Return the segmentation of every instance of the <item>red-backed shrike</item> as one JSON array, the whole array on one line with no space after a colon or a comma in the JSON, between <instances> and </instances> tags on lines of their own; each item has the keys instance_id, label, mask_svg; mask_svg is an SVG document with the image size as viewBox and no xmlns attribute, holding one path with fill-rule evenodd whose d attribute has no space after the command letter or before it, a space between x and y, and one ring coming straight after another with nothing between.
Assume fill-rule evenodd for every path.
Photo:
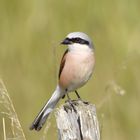
<instances>
[{"instance_id":1,"label":"red-backed shrike","mask_svg":"<svg viewBox=\"0 0 140 140\"><path fill-rule=\"evenodd\" d=\"M62 58L60 66L59 75L59 79L58 84L54 92L49 100L41 110L35 119L30 128L31 130L35 129L35 130L39 131L42 127L50 113L51 113L58 102L58 101L71 91L75 91L78 97L80 97L79 96L76 90L84 85L90 78L93 72L94 65L95 63L94 52L94 48L91 40L85 33L79 32L75 32L68 34L66 38L60 43L68 46L68 48L65 52Z\"/></svg>"}]
</instances>

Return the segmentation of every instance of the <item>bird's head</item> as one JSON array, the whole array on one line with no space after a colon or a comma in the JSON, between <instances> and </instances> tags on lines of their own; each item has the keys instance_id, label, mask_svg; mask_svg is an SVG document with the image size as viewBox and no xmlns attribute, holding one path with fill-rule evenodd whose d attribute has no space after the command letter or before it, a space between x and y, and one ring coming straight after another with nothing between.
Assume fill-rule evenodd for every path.
<instances>
[{"instance_id":1,"label":"bird's head","mask_svg":"<svg viewBox=\"0 0 140 140\"><path fill-rule=\"evenodd\" d=\"M93 49L93 44L90 38L89 37L89 36L82 32L71 32L73 33L69 33L66 37L61 43L61 44L66 45L68 45L69 50L80 50L89 49Z\"/></svg>"}]
</instances>

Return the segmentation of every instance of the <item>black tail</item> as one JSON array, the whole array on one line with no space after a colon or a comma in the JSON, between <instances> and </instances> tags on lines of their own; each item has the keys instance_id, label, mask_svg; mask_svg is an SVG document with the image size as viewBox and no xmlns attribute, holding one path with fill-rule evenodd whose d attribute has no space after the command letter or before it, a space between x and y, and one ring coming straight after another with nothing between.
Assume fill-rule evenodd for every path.
<instances>
[{"instance_id":1,"label":"black tail","mask_svg":"<svg viewBox=\"0 0 140 140\"><path fill-rule=\"evenodd\" d=\"M43 118L44 114L45 111L43 107L42 109L35 119L30 127L30 130L36 129L34 130L39 131L42 127L46 121L50 113L48 114L44 117Z\"/></svg>"}]
</instances>

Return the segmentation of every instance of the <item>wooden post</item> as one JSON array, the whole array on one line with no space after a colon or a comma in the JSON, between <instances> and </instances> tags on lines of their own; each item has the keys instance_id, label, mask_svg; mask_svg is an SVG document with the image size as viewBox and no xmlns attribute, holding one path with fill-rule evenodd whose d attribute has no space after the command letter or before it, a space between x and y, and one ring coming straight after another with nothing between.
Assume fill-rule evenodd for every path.
<instances>
[{"instance_id":1,"label":"wooden post","mask_svg":"<svg viewBox=\"0 0 140 140\"><path fill-rule=\"evenodd\" d=\"M55 114L56 118L57 126L58 130L59 140L100 140L100 134L98 120L97 118L95 105L79 100L72 100L71 102L67 102L59 108L57 109Z\"/></svg>"}]
</instances>

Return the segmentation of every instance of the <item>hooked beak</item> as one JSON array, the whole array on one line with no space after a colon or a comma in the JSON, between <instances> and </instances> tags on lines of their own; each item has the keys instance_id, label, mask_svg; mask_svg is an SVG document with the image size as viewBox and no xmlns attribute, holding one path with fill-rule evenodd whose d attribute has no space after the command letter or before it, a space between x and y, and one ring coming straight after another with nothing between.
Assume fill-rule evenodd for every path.
<instances>
[{"instance_id":1,"label":"hooked beak","mask_svg":"<svg viewBox=\"0 0 140 140\"><path fill-rule=\"evenodd\" d=\"M60 44L66 45L71 44L72 44L71 40L67 38L65 38Z\"/></svg>"}]
</instances>

